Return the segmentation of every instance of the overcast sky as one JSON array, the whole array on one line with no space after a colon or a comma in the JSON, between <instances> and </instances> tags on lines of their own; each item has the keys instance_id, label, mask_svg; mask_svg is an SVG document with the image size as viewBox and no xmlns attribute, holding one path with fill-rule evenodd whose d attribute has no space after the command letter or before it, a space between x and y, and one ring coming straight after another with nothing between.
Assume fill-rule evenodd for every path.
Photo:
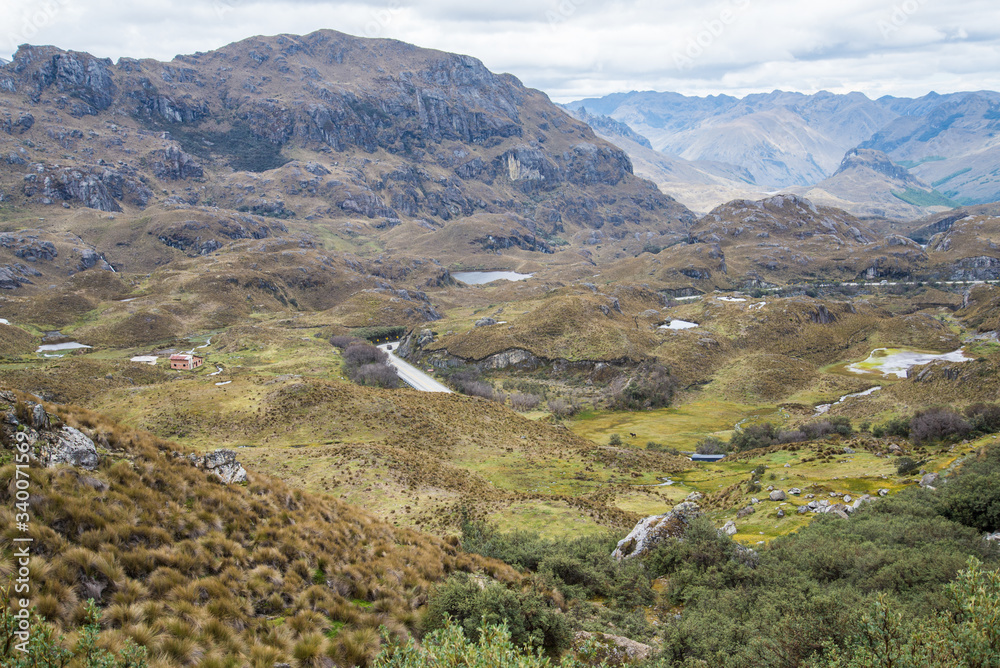
<instances>
[{"instance_id":1,"label":"overcast sky","mask_svg":"<svg viewBox=\"0 0 1000 668\"><path fill-rule=\"evenodd\" d=\"M421 46L474 55L495 71L509 72L560 102L630 90L674 91L686 94L742 94L775 90L850 92L856 89L874 98L883 95L918 96L931 91L1000 90L1000 4L995 0L823 0L811 2L784 0L726 0L704 3L675 0L508 0L479 4L474 0L377 0L346 3L309 0L4 0L0 6L0 54L8 58L19 43L50 44L116 59L123 56L169 59L178 54L206 51L255 34L306 33L325 27L357 35L396 38Z\"/></svg>"}]
</instances>

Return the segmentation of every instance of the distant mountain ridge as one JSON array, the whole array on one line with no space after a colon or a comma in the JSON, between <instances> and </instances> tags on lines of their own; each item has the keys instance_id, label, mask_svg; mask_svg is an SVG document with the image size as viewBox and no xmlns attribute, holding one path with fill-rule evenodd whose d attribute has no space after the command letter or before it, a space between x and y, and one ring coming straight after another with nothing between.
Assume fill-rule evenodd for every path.
<instances>
[{"instance_id":1,"label":"distant mountain ridge","mask_svg":"<svg viewBox=\"0 0 1000 668\"><path fill-rule=\"evenodd\" d=\"M873 100L861 93L835 94L823 91L812 95L780 91L737 98L728 95L689 97L677 93L642 91L581 100L563 106L571 110L585 107L590 113L603 115L628 125L632 130L649 139L654 149L681 160L725 162L747 171L761 190L793 188L800 192L835 176L847 152L856 148L877 150L932 188L941 189L940 201L951 200L960 204L974 204L1000 200L1000 93L989 91L945 94L931 93L919 98L884 97ZM846 201L861 201L862 193L853 193Z\"/></svg>"}]
</instances>

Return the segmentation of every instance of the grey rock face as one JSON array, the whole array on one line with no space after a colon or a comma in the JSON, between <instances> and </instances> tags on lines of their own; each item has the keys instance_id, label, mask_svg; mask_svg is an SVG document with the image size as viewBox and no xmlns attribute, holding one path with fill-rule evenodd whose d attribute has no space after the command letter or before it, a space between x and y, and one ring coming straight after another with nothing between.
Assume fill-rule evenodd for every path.
<instances>
[{"instance_id":1,"label":"grey rock face","mask_svg":"<svg viewBox=\"0 0 1000 668\"><path fill-rule=\"evenodd\" d=\"M152 191L139 180L122 171L105 167L71 168L38 164L33 171L23 176L23 194L29 198L34 198L43 203L51 203L55 201L76 201L87 207L108 212L122 212L118 199L144 207L152 196Z\"/></svg>"},{"instance_id":2,"label":"grey rock face","mask_svg":"<svg viewBox=\"0 0 1000 668\"><path fill-rule=\"evenodd\" d=\"M600 633L593 633L582 631L575 633L574 644L582 647L589 640L596 640L601 643L602 651L608 652L613 665L624 665L634 662L644 661L652 654L653 648L649 645L632 640L626 637Z\"/></svg>"},{"instance_id":3,"label":"grey rock face","mask_svg":"<svg viewBox=\"0 0 1000 668\"><path fill-rule=\"evenodd\" d=\"M47 413L40 404L33 404L31 411L31 426L37 430L49 429L50 423Z\"/></svg>"},{"instance_id":4,"label":"grey rock face","mask_svg":"<svg viewBox=\"0 0 1000 668\"><path fill-rule=\"evenodd\" d=\"M682 538L690 521L701 514L700 508L692 502L682 502L671 511L664 514L647 517L639 521L632 531L625 538L620 541L612 554L617 560L643 555L655 546L666 540Z\"/></svg>"},{"instance_id":5,"label":"grey rock face","mask_svg":"<svg viewBox=\"0 0 1000 668\"><path fill-rule=\"evenodd\" d=\"M57 435L55 444L47 448L47 466L52 467L62 464L67 464L89 470L96 469L99 464L99 457L94 442L88 437L77 429L65 426Z\"/></svg>"},{"instance_id":6,"label":"grey rock face","mask_svg":"<svg viewBox=\"0 0 1000 668\"><path fill-rule=\"evenodd\" d=\"M731 536L737 534L737 529L736 525L734 521L730 520L722 527L721 531L727 535Z\"/></svg>"},{"instance_id":7,"label":"grey rock face","mask_svg":"<svg viewBox=\"0 0 1000 668\"><path fill-rule=\"evenodd\" d=\"M201 463L204 468L216 474L225 484L235 484L247 482L247 472L236 459L236 453L228 449L219 449L205 455L202 459Z\"/></svg>"},{"instance_id":8,"label":"grey rock face","mask_svg":"<svg viewBox=\"0 0 1000 668\"><path fill-rule=\"evenodd\" d=\"M192 157L175 146L171 146L165 149L153 152L147 158L153 172L157 177L173 180L181 180L189 178L198 178L204 175L203 167Z\"/></svg>"}]
</instances>

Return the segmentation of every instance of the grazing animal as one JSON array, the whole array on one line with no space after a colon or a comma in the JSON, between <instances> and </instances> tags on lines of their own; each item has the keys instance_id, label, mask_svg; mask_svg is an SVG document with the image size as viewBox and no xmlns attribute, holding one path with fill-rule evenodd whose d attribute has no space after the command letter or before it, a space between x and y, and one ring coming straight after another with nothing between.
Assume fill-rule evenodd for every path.
<instances>
[{"instance_id":1,"label":"grazing animal","mask_svg":"<svg viewBox=\"0 0 1000 668\"><path fill-rule=\"evenodd\" d=\"M637 436L636 433L631 433L630 431L630 437L635 438Z\"/></svg>"}]
</instances>

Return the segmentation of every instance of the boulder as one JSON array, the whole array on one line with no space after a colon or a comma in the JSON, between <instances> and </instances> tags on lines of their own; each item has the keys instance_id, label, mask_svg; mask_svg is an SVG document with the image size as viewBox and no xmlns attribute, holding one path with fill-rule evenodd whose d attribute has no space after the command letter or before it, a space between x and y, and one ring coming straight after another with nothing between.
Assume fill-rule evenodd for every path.
<instances>
[{"instance_id":1,"label":"boulder","mask_svg":"<svg viewBox=\"0 0 1000 668\"><path fill-rule=\"evenodd\" d=\"M690 521L701 514L700 508L692 502L682 502L672 510L664 514L647 517L639 521L630 533L620 541L611 555L619 561L644 554L663 541L682 538Z\"/></svg>"},{"instance_id":2,"label":"boulder","mask_svg":"<svg viewBox=\"0 0 1000 668\"><path fill-rule=\"evenodd\" d=\"M480 327L496 325L498 321L493 318L489 317L485 317L475 322L475 327Z\"/></svg>"},{"instance_id":3,"label":"boulder","mask_svg":"<svg viewBox=\"0 0 1000 668\"><path fill-rule=\"evenodd\" d=\"M737 514L737 519L742 519L756 512L752 506L747 506L740 510Z\"/></svg>"},{"instance_id":4,"label":"boulder","mask_svg":"<svg viewBox=\"0 0 1000 668\"><path fill-rule=\"evenodd\" d=\"M889 490L884 488L881 488L877 490L877 494L881 497L885 497L889 494Z\"/></svg>"},{"instance_id":5,"label":"boulder","mask_svg":"<svg viewBox=\"0 0 1000 668\"><path fill-rule=\"evenodd\" d=\"M843 498L843 502L846 504L850 504L852 501L852 497L849 495L844 495Z\"/></svg>"},{"instance_id":6,"label":"boulder","mask_svg":"<svg viewBox=\"0 0 1000 668\"><path fill-rule=\"evenodd\" d=\"M988 542L996 542L1000 543L1000 532L993 532L995 533L985 535L984 540Z\"/></svg>"},{"instance_id":7,"label":"boulder","mask_svg":"<svg viewBox=\"0 0 1000 668\"><path fill-rule=\"evenodd\" d=\"M777 512L777 517L779 518L783 518L785 517L785 513L784 509L780 508L779 508Z\"/></svg>"},{"instance_id":8,"label":"boulder","mask_svg":"<svg viewBox=\"0 0 1000 668\"><path fill-rule=\"evenodd\" d=\"M769 494L770 501L783 501L787 499L785 492L781 490L776 489Z\"/></svg>"},{"instance_id":9,"label":"boulder","mask_svg":"<svg viewBox=\"0 0 1000 668\"><path fill-rule=\"evenodd\" d=\"M788 494L795 495L800 495L802 491L800 488L795 487L788 489Z\"/></svg>"},{"instance_id":10,"label":"boulder","mask_svg":"<svg viewBox=\"0 0 1000 668\"><path fill-rule=\"evenodd\" d=\"M829 514L845 519L849 518L849 512L848 507L842 504L836 504L829 507L826 512Z\"/></svg>"},{"instance_id":11,"label":"boulder","mask_svg":"<svg viewBox=\"0 0 1000 668\"><path fill-rule=\"evenodd\" d=\"M236 454L232 450L226 449L218 449L204 456L202 460L202 467L214 473L226 484L242 483L247 482L247 473L240 463L236 459Z\"/></svg>"},{"instance_id":12,"label":"boulder","mask_svg":"<svg viewBox=\"0 0 1000 668\"><path fill-rule=\"evenodd\" d=\"M39 404L34 404L31 409L31 413L30 422L32 427L38 430L48 430L50 427L50 422L47 414L43 407Z\"/></svg>"},{"instance_id":13,"label":"boulder","mask_svg":"<svg viewBox=\"0 0 1000 668\"><path fill-rule=\"evenodd\" d=\"M902 452L902 448L897 444L893 443L892 445L891 443L888 449L890 453L895 454L899 454Z\"/></svg>"},{"instance_id":14,"label":"boulder","mask_svg":"<svg viewBox=\"0 0 1000 668\"><path fill-rule=\"evenodd\" d=\"M635 662L641 662L647 660L653 652L652 647L625 637L602 633L593 633L582 631L575 633L573 647L579 651L585 647L592 652L587 654L603 664L618 666Z\"/></svg>"},{"instance_id":15,"label":"boulder","mask_svg":"<svg viewBox=\"0 0 1000 668\"><path fill-rule=\"evenodd\" d=\"M685 501L692 502L696 502L702 500L705 496L700 492L695 491L689 494L685 499Z\"/></svg>"},{"instance_id":16,"label":"boulder","mask_svg":"<svg viewBox=\"0 0 1000 668\"><path fill-rule=\"evenodd\" d=\"M939 478L939 473L929 473L922 476L919 485L924 488L934 489L934 485Z\"/></svg>"},{"instance_id":17,"label":"boulder","mask_svg":"<svg viewBox=\"0 0 1000 668\"><path fill-rule=\"evenodd\" d=\"M737 529L736 525L734 521L730 520L722 527L721 532L727 535L731 536L737 534Z\"/></svg>"},{"instance_id":18,"label":"boulder","mask_svg":"<svg viewBox=\"0 0 1000 668\"><path fill-rule=\"evenodd\" d=\"M47 466L52 467L62 464L67 464L89 470L96 469L100 461L95 444L92 440L80 431L72 427L64 426L57 435L55 443L47 449Z\"/></svg>"},{"instance_id":19,"label":"boulder","mask_svg":"<svg viewBox=\"0 0 1000 668\"><path fill-rule=\"evenodd\" d=\"M798 514L804 514L808 513L810 509L809 507L804 505L805 506L800 506L797 511Z\"/></svg>"}]
</instances>

